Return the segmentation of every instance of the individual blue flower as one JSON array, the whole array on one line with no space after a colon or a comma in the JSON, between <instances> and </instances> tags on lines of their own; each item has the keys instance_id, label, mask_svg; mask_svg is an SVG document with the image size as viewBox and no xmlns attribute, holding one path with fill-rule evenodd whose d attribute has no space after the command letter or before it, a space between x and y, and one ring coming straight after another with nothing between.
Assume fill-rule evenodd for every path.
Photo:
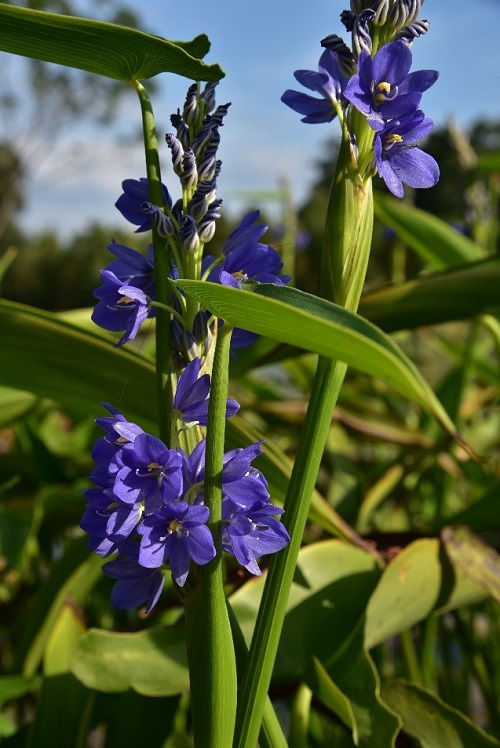
<instances>
[{"instance_id":1,"label":"individual blue flower","mask_svg":"<svg viewBox=\"0 0 500 748\"><path fill-rule=\"evenodd\" d=\"M235 504L242 507L247 507L258 500L266 501L269 497L267 482L262 473L251 464L262 452L260 441L246 447L233 449L225 454L223 460L222 493Z\"/></svg>"},{"instance_id":2,"label":"individual blue flower","mask_svg":"<svg viewBox=\"0 0 500 748\"><path fill-rule=\"evenodd\" d=\"M393 41L380 48L373 58L365 51L361 52L358 59L358 73L349 80L343 95L360 111L366 116L371 127L375 130L381 130L387 121L416 111L424 91L434 84L438 76L438 72L433 70L425 70L409 73L412 62L412 54L408 45L402 41Z\"/></svg>"},{"instance_id":3,"label":"individual blue flower","mask_svg":"<svg viewBox=\"0 0 500 748\"><path fill-rule=\"evenodd\" d=\"M260 238L265 234L268 229L268 225L257 223L260 216L260 210L255 210L245 215L238 226L229 236L224 243L222 253L226 255L248 241L254 243L258 243Z\"/></svg>"},{"instance_id":4,"label":"individual blue flower","mask_svg":"<svg viewBox=\"0 0 500 748\"><path fill-rule=\"evenodd\" d=\"M112 492L122 501L129 504L144 502L145 515L151 514L160 509L163 504L175 501L182 495L182 455L176 451L168 449L161 440L147 433L137 435L133 443L125 445L117 456L120 468L117 472Z\"/></svg>"},{"instance_id":5,"label":"individual blue flower","mask_svg":"<svg viewBox=\"0 0 500 748\"><path fill-rule=\"evenodd\" d=\"M89 535L88 547L96 553L103 556L107 556L121 549L131 536L141 518L142 508L140 504L126 504L118 499L109 488L91 488L85 492L87 502L84 514L79 526Z\"/></svg>"},{"instance_id":6,"label":"individual blue flower","mask_svg":"<svg viewBox=\"0 0 500 748\"><path fill-rule=\"evenodd\" d=\"M208 507L201 505L190 506L187 502L181 501L171 504L167 504L155 513L146 517L139 527L139 532L142 536L139 553L139 563L146 568L158 568L168 562L174 580L179 586L183 586L187 579L191 559L200 566L212 561L216 553L211 532L206 524L210 514Z\"/></svg>"},{"instance_id":7,"label":"individual blue flower","mask_svg":"<svg viewBox=\"0 0 500 748\"><path fill-rule=\"evenodd\" d=\"M348 80L341 71L337 54L327 48L321 55L318 66L318 72L307 70L298 70L293 73L299 83L307 88L320 94L322 98L318 98L304 93L289 89L282 95L281 100L288 106L300 114L305 115L301 121L307 123L320 123L332 121L337 114L336 104L342 101L344 90Z\"/></svg>"},{"instance_id":8,"label":"individual blue flower","mask_svg":"<svg viewBox=\"0 0 500 748\"><path fill-rule=\"evenodd\" d=\"M115 204L117 208L128 221L134 225L138 226L136 233L144 232L151 229L151 216L143 212L142 204L149 201L148 182L146 178L142 178L138 180L132 179L123 180L122 185L123 192L120 196ZM164 205L170 208L172 207L172 201L166 186L162 184L162 189Z\"/></svg>"},{"instance_id":9,"label":"individual blue flower","mask_svg":"<svg viewBox=\"0 0 500 748\"><path fill-rule=\"evenodd\" d=\"M274 516L283 513L283 509L276 507L266 501L257 501L246 509L235 505L231 500L226 498L222 503L222 519L223 523L222 538L222 546L225 551L234 555L239 563L254 575L260 575L261 571L256 558L279 551L289 543L290 538L282 523Z\"/></svg>"},{"instance_id":10,"label":"individual blue flower","mask_svg":"<svg viewBox=\"0 0 500 748\"><path fill-rule=\"evenodd\" d=\"M158 601L165 583L165 577L162 569L147 569L140 565L136 559L119 556L119 557L103 565L102 570L108 576L117 580L112 589L111 596L111 603L115 609L130 609L146 603L146 612L149 613Z\"/></svg>"},{"instance_id":11,"label":"individual blue flower","mask_svg":"<svg viewBox=\"0 0 500 748\"><path fill-rule=\"evenodd\" d=\"M248 239L227 253L221 264L210 273L208 280L236 288L241 288L245 282L250 281L280 285L284 285L290 280L289 276L279 275L283 265L279 253L270 246Z\"/></svg>"},{"instance_id":12,"label":"individual blue flower","mask_svg":"<svg viewBox=\"0 0 500 748\"><path fill-rule=\"evenodd\" d=\"M94 323L106 330L115 331L125 331L115 347L120 347L130 340L135 338L141 325L147 317L153 316L155 310L150 307L149 299L141 289L123 283L113 272L106 270L101 270L102 285L94 291L94 295L99 301L93 311L92 316Z\"/></svg>"},{"instance_id":13,"label":"individual blue flower","mask_svg":"<svg viewBox=\"0 0 500 748\"><path fill-rule=\"evenodd\" d=\"M439 168L434 158L417 147L417 143L430 133L433 128L433 121L425 117L421 110L414 113L388 123L384 129L376 133L374 144L375 159L379 175L385 182L390 191L397 197L403 197L404 193L403 184L416 188L424 188L431 187L436 184L439 178Z\"/></svg>"},{"instance_id":14,"label":"individual blue flower","mask_svg":"<svg viewBox=\"0 0 500 748\"><path fill-rule=\"evenodd\" d=\"M125 284L133 286L140 289L151 298L154 298L154 265L153 246L149 245L146 256L122 244L112 241L108 246L109 251L113 253L117 258L106 266L106 270L110 271Z\"/></svg>"},{"instance_id":15,"label":"individual blue flower","mask_svg":"<svg viewBox=\"0 0 500 748\"><path fill-rule=\"evenodd\" d=\"M207 425L210 385L210 376L206 374L200 376L201 362L200 358L195 358L185 368L179 378L175 396L173 400L173 410L179 418L189 425L199 424L205 426ZM233 399L228 397L226 405L226 419L238 412L239 404Z\"/></svg>"}]
</instances>

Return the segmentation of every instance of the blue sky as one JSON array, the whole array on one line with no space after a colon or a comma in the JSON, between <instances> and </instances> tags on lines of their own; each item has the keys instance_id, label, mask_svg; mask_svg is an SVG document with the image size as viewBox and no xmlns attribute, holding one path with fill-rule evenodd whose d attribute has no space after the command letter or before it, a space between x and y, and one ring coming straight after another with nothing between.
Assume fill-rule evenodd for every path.
<instances>
[{"instance_id":1,"label":"blue sky","mask_svg":"<svg viewBox=\"0 0 500 748\"><path fill-rule=\"evenodd\" d=\"M339 20L340 11L349 5L345 0L316 0L301 4L283 0L191 0L183 4L169 0L147 0L139 12L144 21L144 29L170 39L189 39L204 31L213 43L206 62L218 62L228 74L218 87L218 103L233 102L223 130L220 152L224 167L219 182L219 192L229 213L235 213L249 202L241 199L241 190L275 190L281 177L289 182L297 204L305 197L314 177L314 167L326 139L338 134L336 122L325 125L306 125L279 100L284 89L297 87L292 72L298 68L316 69L321 49L318 41L331 32L349 38ZM50 225L65 235L82 228L91 220L121 223L113 206L124 178L144 176L142 146L124 142L140 125L138 104L132 91L122 106L116 126L110 131L74 126L38 144L23 223L35 231ZM440 79L424 96L421 108L440 126L450 117L465 128L479 118L500 119L500 55L498 41L500 0L477 0L472 4L446 0L427 0L421 15L432 23L429 33L413 44L414 69L430 68L440 70ZM153 102L160 136L170 128L169 114L181 105L189 81L165 75ZM164 181L170 181L168 153L165 146L162 155ZM175 197L178 186L170 179ZM30 132L37 133L34 122Z\"/></svg>"}]
</instances>

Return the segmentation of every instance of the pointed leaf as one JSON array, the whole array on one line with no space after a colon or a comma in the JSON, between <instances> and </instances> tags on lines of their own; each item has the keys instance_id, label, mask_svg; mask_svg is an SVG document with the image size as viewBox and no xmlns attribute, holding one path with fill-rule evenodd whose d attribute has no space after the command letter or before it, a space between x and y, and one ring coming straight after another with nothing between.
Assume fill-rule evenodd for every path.
<instances>
[{"instance_id":1,"label":"pointed leaf","mask_svg":"<svg viewBox=\"0 0 500 748\"><path fill-rule=\"evenodd\" d=\"M381 690L383 699L402 717L404 731L419 740L423 748L491 748L495 746L500 746L499 742L475 725L462 713L446 704L432 693L414 684L401 681L394 681L383 685Z\"/></svg>"},{"instance_id":2,"label":"pointed leaf","mask_svg":"<svg viewBox=\"0 0 500 748\"><path fill-rule=\"evenodd\" d=\"M438 218L420 209L408 205L397 199L376 194L374 202L376 216L386 225L393 229L403 241L409 245L418 255L434 269L441 269L451 265L480 259L484 254L482 248L454 229L450 225Z\"/></svg>"},{"instance_id":3,"label":"pointed leaf","mask_svg":"<svg viewBox=\"0 0 500 748\"><path fill-rule=\"evenodd\" d=\"M414 365L393 340L365 319L334 304L296 289L270 284L254 284L251 291L243 290L212 283L181 279L174 283L188 295L194 297L213 313L233 326L238 326L281 342L288 343L329 358L343 361L354 368L379 378L397 389L432 414L454 439L462 443L454 425L432 390Z\"/></svg>"},{"instance_id":4,"label":"pointed leaf","mask_svg":"<svg viewBox=\"0 0 500 748\"><path fill-rule=\"evenodd\" d=\"M219 80L224 74L218 65L206 65L196 57L205 55L210 46L207 37L201 36L189 43L173 42L134 29L99 21L38 11L0 4L0 49L7 52L80 69L123 81L143 80L164 72L170 72L196 80Z\"/></svg>"}]
</instances>

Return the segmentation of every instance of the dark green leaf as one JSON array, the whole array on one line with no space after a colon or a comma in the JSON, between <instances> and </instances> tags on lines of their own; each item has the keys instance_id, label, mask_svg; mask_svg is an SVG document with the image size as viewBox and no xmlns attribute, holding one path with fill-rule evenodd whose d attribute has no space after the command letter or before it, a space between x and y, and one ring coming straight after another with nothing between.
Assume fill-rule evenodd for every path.
<instances>
[{"instance_id":1,"label":"dark green leaf","mask_svg":"<svg viewBox=\"0 0 500 748\"><path fill-rule=\"evenodd\" d=\"M197 58L205 55L210 46L207 38L203 35L188 43L173 42L137 30L104 22L49 13L12 6L2 3L0 7L0 50L76 68L123 81L143 80L164 72L170 72L195 80L219 80L224 74L218 65L206 65Z\"/></svg>"},{"instance_id":2,"label":"dark green leaf","mask_svg":"<svg viewBox=\"0 0 500 748\"><path fill-rule=\"evenodd\" d=\"M394 681L383 685L381 690L383 699L402 717L404 731L418 739L425 748L492 748L492 746L500 746L499 742L474 725L466 716L446 704L436 696L424 689L414 684L401 681Z\"/></svg>"},{"instance_id":3,"label":"dark green leaf","mask_svg":"<svg viewBox=\"0 0 500 748\"><path fill-rule=\"evenodd\" d=\"M102 402L106 401L123 410L130 420L139 420L143 428L154 432L156 428L156 399L153 394L156 389L154 362L137 353L114 349L108 340L63 321L55 316L36 309L2 300L0 304L0 346L5 353L0 372L0 383L55 400L60 403L72 413L96 416L104 413Z\"/></svg>"},{"instance_id":4,"label":"dark green leaf","mask_svg":"<svg viewBox=\"0 0 500 748\"><path fill-rule=\"evenodd\" d=\"M451 265L480 259L484 254L482 248L454 229L447 223L429 213L409 205L397 199L376 194L374 202L376 216L386 225L393 229L403 241L409 245L433 269L441 269Z\"/></svg>"},{"instance_id":5,"label":"dark green leaf","mask_svg":"<svg viewBox=\"0 0 500 748\"><path fill-rule=\"evenodd\" d=\"M485 312L488 308L499 306L500 272L500 258L492 258L457 267L394 286L374 291L365 295L361 300L359 313L387 332L414 328L425 325L432 325L450 321L466 319Z\"/></svg>"}]
</instances>

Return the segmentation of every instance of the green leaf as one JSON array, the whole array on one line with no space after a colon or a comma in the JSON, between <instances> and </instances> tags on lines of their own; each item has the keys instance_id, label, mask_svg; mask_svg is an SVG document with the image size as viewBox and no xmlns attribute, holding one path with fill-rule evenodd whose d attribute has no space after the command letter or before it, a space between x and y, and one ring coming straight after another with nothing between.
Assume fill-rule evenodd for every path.
<instances>
[{"instance_id":1,"label":"green leaf","mask_svg":"<svg viewBox=\"0 0 500 748\"><path fill-rule=\"evenodd\" d=\"M466 527L462 526L447 527L442 530L441 536L449 556L456 567L460 568L466 577L472 580L486 591L495 601L500 602L500 555L490 546L483 541Z\"/></svg>"},{"instance_id":2,"label":"green leaf","mask_svg":"<svg viewBox=\"0 0 500 748\"><path fill-rule=\"evenodd\" d=\"M144 696L166 696L175 695L189 690L189 681L184 628L170 628L168 629L151 629L132 634L116 633L91 629L81 638L73 659L72 670L76 677L89 688L106 692L121 692L131 688Z\"/></svg>"},{"instance_id":3,"label":"green leaf","mask_svg":"<svg viewBox=\"0 0 500 748\"><path fill-rule=\"evenodd\" d=\"M369 649L392 636L408 629L419 621L425 619L434 611L442 611L454 608L482 599L486 595L482 588L464 575L459 568L452 566L442 544L436 539L421 539L412 543L400 552L387 566L367 606L365 628L365 645Z\"/></svg>"},{"instance_id":4,"label":"green leaf","mask_svg":"<svg viewBox=\"0 0 500 748\"><path fill-rule=\"evenodd\" d=\"M12 676L4 676L0 677L0 706L3 706L6 702L32 692L39 688L41 681L41 676L34 676L28 677L21 675L14 675Z\"/></svg>"},{"instance_id":5,"label":"green leaf","mask_svg":"<svg viewBox=\"0 0 500 748\"><path fill-rule=\"evenodd\" d=\"M85 631L85 627L79 613L70 601L66 601L58 613L44 652L44 673L48 676L60 675L70 672L70 662L79 640Z\"/></svg>"},{"instance_id":6,"label":"green leaf","mask_svg":"<svg viewBox=\"0 0 500 748\"><path fill-rule=\"evenodd\" d=\"M491 172L500 172L500 151L493 152L480 154L478 160L477 167L480 171Z\"/></svg>"},{"instance_id":7,"label":"green leaf","mask_svg":"<svg viewBox=\"0 0 500 748\"><path fill-rule=\"evenodd\" d=\"M373 662L363 647L363 628L361 620L346 645L322 672L315 666L312 678L308 678L308 683L312 690L329 708L340 707L335 713L345 722L352 714L352 725L346 724L351 727L354 744L360 748L393 748L395 739L402 723L380 696L380 679ZM330 686L328 690L326 676L330 677ZM325 696L329 696L329 704L324 700ZM342 694L346 701L341 699Z\"/></svg>"},{"instance_id":8,"label":"green leaf","mask_svg":"<svg viewBox=\"0 0 500 748\"><path fill-rule=\"evenodd\" d=\"M188 295L195 297L206 308L229 323L285 343L291 344L326 357L343 361L354 368L379 378L394 387L428 411L458 442L462 441L450 419L429 385L425 381L415 366L390 337L361 317L334 304L296 289L270 284L255 284L250 291L228 287L219 284L181 279L174 283Z\"/></svg>"},{"instance_id":9,"label":"green leaf","mask_svg":"<svg viewBox=\"0 0 500 748\"><path fill-rule=\"evenodd\" d=\"M131 421L139 420L142 427L155 433L156 427L156 398L150 394L156 391L154 362L136 353L113 348L106 338L83 330L52 315L33 308L1 300L0 305L0 347L5 353L0 371L0 384L24 390L59 402L72 413L97 416L104 413L101 402L109 402L122 410Z\"/></svg>"},{"instance_id":10,"label":"green leaf","mask_svg":"<svg viewBox=\"0 0 500 748\"><path fill-rule=\"evenodd\" d=\"M414 684L401 681L394 681L382 685L381 693L383 698L402 718L404 731L419 740L423 748L491 748L495 746L500 746L499 742L476 726L465 716L457 710L452 708L430 692Z\"/></svg>"},{"instance_id":11,"label":"green leaf","mask_svg":"<svg viewBox=\"0 0 500 748\"><path fill-rule=\"evenodd\" d=\"M0 50L49 62L56 63L127 82L146 79L163 72L170 72L195 80L219 80L224 74L219 65L206 65L196 58L205 55L210 46L207 38L203 35L189 43L173 42L133 29L104 22L56 14L16 7L2 3L0 7Z\"/></svg>"},{"instance_id":12,"label":"green leaf","mask_svg":"<svg viewBox=\"0 0 500 748\"><path fill-rule=\"evenodd\" d=\"M290 594L273 677L276 682L288 682L301 679L314 655L323 662L332 657L349 637L362 616L368 600L380 576L380 569L374 556L341 540L330 540L312 544L301 549L294 582ZM264 575L258 579L250 580L231 596L230 601L247 641L250 641L265 581Z\"/></svg>"},{"instance_id":13,"label":"green leaf","mask_svg":"<svg viewBox=\"0 0 500 748\"><path fill-rule=\"evenodd\" d=\"M406 204L400 200L375 193L375 215L386 225L393 229L403 241L409 245L430 267L437 270L456 264L480 259L484 254L482 248L454 229L444 221L422 210Z\"/></svg>"},{"instance_id":14,"label":"green leaf","mask_svg":"<svg viewBox=\"0 0 500 748\"><path fill-rule=\"evenodd\" d=\"M500 280L500 258L490 258L426 276L390 287L373 291L362 297L359 308L359 313L387 332L391 332L469 318L483 313L491 307L498 307Z\"/></svg>"}]
</instances>

